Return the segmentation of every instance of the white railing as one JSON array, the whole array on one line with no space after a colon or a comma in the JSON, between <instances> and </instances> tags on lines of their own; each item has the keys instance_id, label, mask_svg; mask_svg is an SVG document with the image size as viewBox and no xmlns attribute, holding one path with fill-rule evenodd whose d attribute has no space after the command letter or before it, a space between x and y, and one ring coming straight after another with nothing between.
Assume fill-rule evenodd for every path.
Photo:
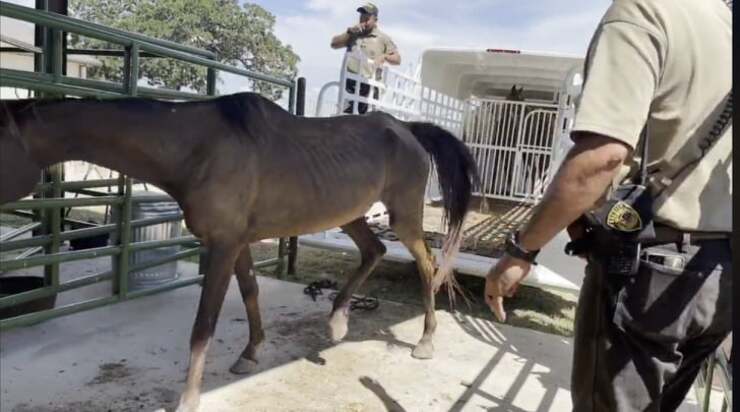
<instances>
[{"instance_id":1,"label":"white railing","mask_svg":"<svg viewBox=\"0 0 740 412\"><path fill-rule=\"evenodd\" d=\"M336 108L329 111L329 115L343 114L351 106L351 114L359 114L361 105L367 105L367 111L384 111L402 120L411 121L429 121L447 129L457 136L461 137L467 104L466 102L438 92L422 85L417 77L387 66L379 67L359 50L345 54L341 67L339 82L328 83L322 87L317 102L315 116L324 114L323 108L327 95L334 87L338 87ZM380 78L371 78L349 71L347 67L353 59L361 69L360 72L381 73ZM351 79L356 83L353 91L347 91L346 82ZM361 95L361 84L366 84L366 96Z\"/></svg>"}]
</instances>

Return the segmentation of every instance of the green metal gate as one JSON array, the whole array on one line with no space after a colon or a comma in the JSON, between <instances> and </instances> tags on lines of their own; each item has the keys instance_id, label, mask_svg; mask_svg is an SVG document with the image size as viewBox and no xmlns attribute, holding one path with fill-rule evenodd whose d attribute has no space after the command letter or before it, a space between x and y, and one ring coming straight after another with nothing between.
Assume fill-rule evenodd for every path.
<instances>
[{"instance_id":1,"label":"green metal gate","mask_svg":"<svg viewBox=\"0 0 740 412\"><path fill-rule=\"evenodd\" d=\"M31 324L52 318L201 282L203 270L199 270L200 275L137 291L129 291L127 280L130 272L205 253L196 238L189 236L166 240L131 242L131 229L182 219L183 215L132 220L132 205L138 200L132 197L132 179L121 174L118 178L68 182L63 181L63 163L46 169L40 184L36 187L33 198L0 205L0 211L34 218L32 223L0 236L0 252L25 250L13 259L0 260L0 274L23 268L44 266L45 287L0 298L0 309L12 307L37 299L56 295L61 292L111 280L113 287L112 295L0 320L0 330ZM46 11L32 9L0 1L0 15L28 22L44 29L44 40L41 52L34 55L43 70L36 72L0 69L0 86L28 89L43 96L55 95L88 96L105 98L129 96L182 100L206 99L216 95L217 72L222 71L283 87L288 90L288 109L293 113L304 114L305 79L293 81L241 69L215 61L216 56L210 52L82 21ZM207 95L201 94L138 86L140 58L167 58L207 68ZM65 54L118 55L124 58L124 79L121 83L68 77L63 74ZM117 209L118 220L114 223L66 231L62 231L64 209L81 206L107 206ZM60 284L59 264L104 256L114 257L112 270L76 278ZM62 46L65 33L73 33L120 45L123 49L118 51L82 50L67 50ZM255 267L276 266L282 272L287 258L289 272L294 271L297 248L297 239L280 239L277 258L255 263ZM117 233L116 244L82 251L60 252L62 242L93 236ZM134 252L170 246L183 246L183 250L171 256L129 267L129 255ZM118 189L112 194L99 192L93 189L112 186ZM64 191L91 196L83 198L64 198ZM172 201L169 196L163 195L146 200ZM26 232L35 232L30 239L16 239Z\"/></svg>"}]
</instances>

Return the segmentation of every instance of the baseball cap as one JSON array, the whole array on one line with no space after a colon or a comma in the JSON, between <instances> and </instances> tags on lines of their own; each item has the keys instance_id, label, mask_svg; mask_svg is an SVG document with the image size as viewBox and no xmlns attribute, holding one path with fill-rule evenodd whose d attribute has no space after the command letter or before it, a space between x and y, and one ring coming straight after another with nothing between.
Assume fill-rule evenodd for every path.
<instances>
[{"instance_id":1,"label":"baseball cap","mask_svg":"<svg viewBox=\"0 0 740 412\"><path fill-rule=\"evenodd\" d=\"M372 3L368 2L363 4L359 7L357 9L358 12L363 13L375 15L377 16L378 14L378 10L377 6Z\"/></svg>"}]
</instances>

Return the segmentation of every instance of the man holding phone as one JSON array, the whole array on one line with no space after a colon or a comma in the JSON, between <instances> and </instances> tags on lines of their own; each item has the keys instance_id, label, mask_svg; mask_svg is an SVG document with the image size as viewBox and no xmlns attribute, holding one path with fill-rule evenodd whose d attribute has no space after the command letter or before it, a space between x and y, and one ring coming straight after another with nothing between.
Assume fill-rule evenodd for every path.
<instances>
[{"instance_id":1,"label":"man holding phone","mask_svg":"<svg viewBox=\"0 0 740 412\"><path fill-rule=\"evenodd\" d=\"M367 57L373 61L372 65L354 59L350 59L347 66L348 71L368 79L380 80L382 71L381 67L386 62L392 65L400 65L401 57L395 44L389 36L378 29L378 7L371 3L365 3L356 9L360 14L359 23L346 29L346 31L333 37L331 43L332 49L346 48L347 52L361 51ZM347 79L345 86L348 92L354 94L357 86L355 79ZM366 83L361 83L359 93L360 97L368 97L370 90L370 85ZM359 103L357 112L361 114L367 112L367 104ZM353 113L353 102L343 109L345 113ZM378 89L373 86L373 98L378 99Z\"/></svg>"}]
</instances>

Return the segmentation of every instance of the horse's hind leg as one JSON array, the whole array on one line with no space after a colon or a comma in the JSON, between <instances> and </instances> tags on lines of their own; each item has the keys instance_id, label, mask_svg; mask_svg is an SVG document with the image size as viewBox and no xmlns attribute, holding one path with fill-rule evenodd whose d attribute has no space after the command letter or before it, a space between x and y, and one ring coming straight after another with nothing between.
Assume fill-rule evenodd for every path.
<instances>
[{"instance_id":1,"label":"horse's hind leg","mask_svg":"<svg viewBox=\"0 0 740 412\"><path fill-rule=\"evenodd\" d=\"M349 307L351 297L370 274L387 250L383 244L371 230L363 216L341 227L349 235L359 248L361 256L361 263L357 270L351 275L345 285L338 294L334 301L333 308L329 323L329 330L331 339L336 342L344 338L348 329Z\"/></svg>"},{"instance_id":2,"label":"horse's hind leg","mask_svg":"<svg viewBox=\"0 0 740 412\"><path fill-rule=\"evenodd\" d=\"M241 294L246 309L249 326L249 342L239 358L230 369L231 372L237 374L243 374L251 372L258 362L256 354L258 348L264 339L264 335L258 301L258 286L255 274L253 270L253 262L249 246L245 246L237 260L235 270Z\"/></svg>"},{"instance_id":3,"label":"horse's hind leg","mask_svg":"<svg viewBox=\"0 0 740 412\"><path fill-rule=\"evenodd\" d=\"M435 296L432 283L435 270L431 252L425 243L422 223L423 215L423 200L421 196L418 208L409 208L407 204L399 207L389 206L392 229L414 257L416 261L422 284L422 294L425 310L424 331L420 340L412 352L412 356L419 359L429 359L433 357L434 348L432 340L437 324L435 313Z\"/></svg>"},{"instance_id":4,"label":"horse's hind leg","mask_svg":"<svg viewBox=\"0 0 740 412\"><path fill-rule=\"evenodd\" d=\"M197 412L199 403L200 390L205 364L205 356L216 325L218 315L220 311L239 250L238 245L228 244L209 244L209 258L207 271L204 277L202 291L195 321L190 339L191 352L186 387L181 397L177 412Z\"/></svg>"}]
</instances>

